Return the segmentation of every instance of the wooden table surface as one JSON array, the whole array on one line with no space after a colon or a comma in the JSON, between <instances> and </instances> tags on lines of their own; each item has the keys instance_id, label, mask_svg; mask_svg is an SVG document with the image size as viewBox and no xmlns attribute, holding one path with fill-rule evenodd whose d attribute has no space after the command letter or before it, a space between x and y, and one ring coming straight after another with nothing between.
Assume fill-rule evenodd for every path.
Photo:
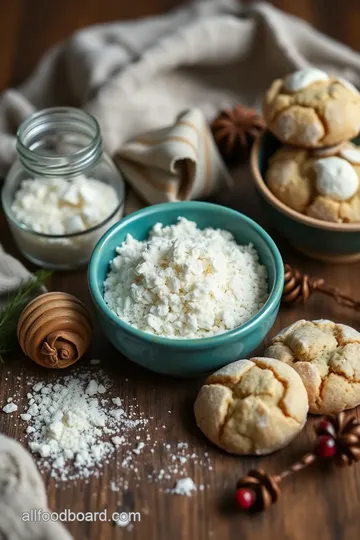
<instances>
[{"instance_id":1,"label":"wooden table surface","mask_svg":"<svg viewBox=\"0 0 360 540\"><path fill-rule=\"evenodd\" d=\"M61 484L57 487L55 481L44 474L51 509L58 511L69 509L75 512L102 511L128 511L141 512L141 523L134 523L132 530L116 527L111 523L68 523L68 528L76 539L105 540L131 539L136 540L253 540L282 539L301 540L358 540L360 532L360 465L340 471L332 467L314 467L284 482L283 494L278 504L265 514L254 517L239 515L231 504L236 480L254 466L274 473L283 469L312 447L314 418L310 416L306 427L297 439L284 450L263 458L240 458L227 455L208 443L197 429L193 418L192 407L201 380L178 380L156 375L139 368L121 356L97 329L90 350L81 365L85 370L91 358L100 358L102 369L110 374L114 385L114 394L122 396L127 405L135 398L139 409L149 417L149 432L152 443L157 441L157 449L153 455L147 447L137 461L140 480L121 467L122 451L120 447L115 459L105 466L99 479ZM164 11L172 3L165 0L130 2L105 0L101 2L64 0L50 3L40 0L34 2L14 0L6 5L0 20L1 32L0 86L4 87L20 80L27 75L46 46L67 35L76 28L95 22ZM360 8L358 0L336 1L325 0L305 1L279 0L274 4L308 19L325 31L357 48L359 44ZM27 378L52 380L60 374L41 369L17 352L6 359L6 364L0 367L0 406L17 391L21 395L17 400L20 406L24 406ZM329 266L302 258L274 234L285 260L340 287L344 293L360 298L359 274L360 264L349 266ZM327 318L360 328L359 314L339 306L331 299L315 295L307 304L290 310L282 309L269 338L286 325L301 318ZM165 493L164 489L173 487L176 476L160 482L148 481L148 475L170 467L171 452L163 449L168 444L172 450L179 441L187 441L190 453L200 455L198 459L190 458L182 469L205 489L188 498ZM268 228L260 211L257 197L248 174L235 170L236 194L224 194L217 200L251 216ZM90 307L85 271L54 274L48 288L75 294ZM0 431L24 441L24 426L22 422L14 422L14 415L0 414ZM7 250L20 258L2 216L1 221L1 241ZM117 492L110 489L110 483L121 484L121 478L129 480L128 488ZM257 352L261 354L263 346Z\"/></svg>"}]
</instances>

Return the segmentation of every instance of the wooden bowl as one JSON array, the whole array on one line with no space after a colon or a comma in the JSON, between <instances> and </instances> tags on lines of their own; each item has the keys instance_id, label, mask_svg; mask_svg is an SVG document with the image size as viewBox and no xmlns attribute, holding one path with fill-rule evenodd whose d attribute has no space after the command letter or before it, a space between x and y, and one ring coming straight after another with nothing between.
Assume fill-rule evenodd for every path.
<instances>
[{"instance_id":1,"label":"wooden bowl","mask_svg":"<svg viewBox=\"0 0 360 540\"><path fill-rule=\"evenodd\" d=\"M360 261L360 223L336 223L319 220L302 214L290 208L283 203L270 191L264 180L269 159L282 145L270 132L265 132L262 137L256 140L253 146L251 156L251 168L256 187L262 201L264 209L273 227L292 244L294 248L312 258L332 263L351 263ZM359 138L351 142L359 144Z\"/></svg>"}]
</instances>

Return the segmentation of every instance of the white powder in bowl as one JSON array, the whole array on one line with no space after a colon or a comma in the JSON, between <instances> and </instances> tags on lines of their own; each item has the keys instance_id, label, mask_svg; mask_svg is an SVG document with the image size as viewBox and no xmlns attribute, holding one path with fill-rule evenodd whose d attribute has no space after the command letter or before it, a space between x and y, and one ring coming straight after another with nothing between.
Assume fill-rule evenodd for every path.
<instances>
[{"instance_id":1,"label":"white powder in bowl","mask_svg":"<svg viewBox=\"0 0 360 540\"><path fill-rule=\"evenodd\" d=\"M251 244L244 246L238 245L230 232L211 228L200 230L195 223L180 216L176 225L164 226L159 222L152 229L147 240L139 241L129 235L117 250L117 255L111 262L111 268L105 283L104 298L111 310L120 318L142 331L172 338L198 338L209 337L235 328L246 322L261 309L268 297L267 274L265 266L260 264L257 251Z\"/></svg>"}]
</instances>

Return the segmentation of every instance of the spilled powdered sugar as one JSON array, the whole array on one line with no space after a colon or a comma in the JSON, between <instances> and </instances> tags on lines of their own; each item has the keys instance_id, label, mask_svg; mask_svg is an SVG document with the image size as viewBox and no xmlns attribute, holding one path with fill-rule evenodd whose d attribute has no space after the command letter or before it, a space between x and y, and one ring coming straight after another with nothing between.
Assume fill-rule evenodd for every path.
<instances>
[{"instance_id":1,"label":"spilled powdered sugar","mask_svg":"<svg viewBox=\"0 0 360 540\"><path fill-rule=\"evenodd\" d=\"M17 411L17 405L15 403L9 402L8 402L2 409L4 413L10 414L16 411Z\"/></svg>"},{"instance_id":2,"label":"spilled powdered sugar","mask_svg":"<svg viewBox=\"0 0 360 540\"><path fill-rule=\"evenodd\" d=\"M139 454L125 445L121 447L122 459L118 481L112 480L109 487L113 491L120 491L128 489L130 481L136 481L136 487L139 487L144 478L141 467L142 464L146 463L146 470L150 469L151 463L151 470L145 478L150 483L155 483L160 485L162 490L166 493L177 494L185 494L180 492L180 488L176 490L177 481L187 478L192 471L197 470L203 470L212 471L213 469L208 452L202 450L198 451L192 450L187 442L161 442L155 439L153 441L147 432L144 446L141 445L141 451L142 459L135 456ZM201 483L194 491L203 491L206 487ZM154 456L161 456L160 465L158 460ZM140 439L139 434L135 439ZM151 416L149 420L153 420Z\"/></svg>"},{"instance_id":3,"label":"spilled powdered sugar","mask_svg":"<svg viewBox=\"0 0 360 540\"><path fill-rule=\"evenodd\" d=\"M183 478L178 480L174 489L173 488L170 492L178 495L191 496L192 492L196 491L196 487L192 479L188 477L187 478Z\"/></svg>"},{"instance_id":4,"label":"spilled powdered sugar","mask_svg":"<svg viewBox=\"0 0 360 540\"><path fill-rule=\"evenodd\" d=\"M166 441L166 424L158 425L155 416L147 416L141 412L135 399L126 397L126 404L122 397L115 394L111 379L100 368L86 370L74 369L73 374L59 378L53 383L27 381L26 407L20 395L20 387L1 409L20 420L29 447L37 461L40 470L47 470L58 483L77 479L101 476L102 468L111 461L109 489L114 492L126 491L131 485L137 488L145 481L158 484L165 493L187 495L194 491L202 491L206 487L201 484L189 492L182 492L182 482L177 486L179 480L188 478L199 470L212 470L209 454L204 449L194 450L187 442L176 440ZM185 482L184 486L190 486L189 482Z\"/></svg>"},{"instance_id":5,"label":"spilled powdered sugar","mask_svg":"<svg viewBox=\"0 0 360 540\"><path fill-rule=\"evenodd\" d=\"M125 440L124 433L128 433L135 429L140 432L148 422L141 414L137 415L132 412L125 412L120 397L111 400L103 398L110 383L103 373L101 383L91 377L91 373L82 373L75 376L67 376L54 384L36 383L29 394L28 406L21 418L28 423L27 432L31 451L40 456L40 466L50 470L53 477L62 480L87 477L94 473L94 468L101 468L106 461L114 452L119 441Z\"/></svg>"}]
</instances>

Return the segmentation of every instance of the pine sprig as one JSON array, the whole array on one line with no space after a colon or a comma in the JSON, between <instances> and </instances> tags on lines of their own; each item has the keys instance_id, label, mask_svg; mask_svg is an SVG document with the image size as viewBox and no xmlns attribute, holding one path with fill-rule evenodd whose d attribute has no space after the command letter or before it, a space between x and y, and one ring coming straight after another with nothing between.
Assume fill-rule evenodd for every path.
<instances>
[{"instance_id":1,"label":"pine sprig","mask_svg":"<svg viewBox=\"0 0 360 540\"><path fill-rule=\"evenodd\" d=\"M29 301L33 293L45 284L48 278L52 275L52 271L40 270L35 272L34 276L21 284L17 292L9 297L4 308L0 313L0 362L3 362L3 355L12 351L16 345L16 331L18 320L24 307Z\"/></svg>"}]
</instances>

